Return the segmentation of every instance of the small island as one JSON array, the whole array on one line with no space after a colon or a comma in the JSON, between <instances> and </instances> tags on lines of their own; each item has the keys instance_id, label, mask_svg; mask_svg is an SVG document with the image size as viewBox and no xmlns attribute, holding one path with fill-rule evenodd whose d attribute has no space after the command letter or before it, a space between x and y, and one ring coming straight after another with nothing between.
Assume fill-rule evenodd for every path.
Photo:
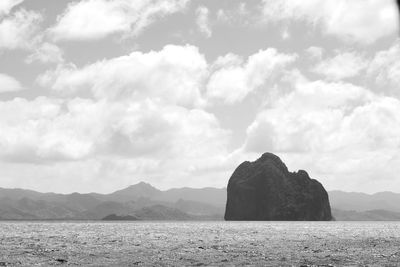
<instances>
[{"instance_id":1,"label":"small island","mask_svg":"<svg viewBox=\"0 0 400 267\"><path fill-rule=\"evenodd\" d=\"M136 221L140 219L134 216L128 215L124 216L120 216L115 214L111 214L101 219L104 221Z\"/></svg>"}]
</instances>

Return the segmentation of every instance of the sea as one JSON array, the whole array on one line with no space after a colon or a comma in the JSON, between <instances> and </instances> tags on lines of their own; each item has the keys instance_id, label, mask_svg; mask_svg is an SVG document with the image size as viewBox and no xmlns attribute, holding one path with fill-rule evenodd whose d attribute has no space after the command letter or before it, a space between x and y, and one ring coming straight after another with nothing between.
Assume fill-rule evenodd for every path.
<instances>
[{"instance_id":1,"label":"sea","mask_svg":"<svg viewBox=\"0 0 400 267\"><path fill-rule=\"evenodd\" d=\"M400 266L400 222L228 222L220 221L216 222L170 222L140 221L136 222L62 221L41 222L37 221L27 222L8 222L0 222L0 266L54 266L58 265L73 266Z\"/></svg>"}]
</instances>

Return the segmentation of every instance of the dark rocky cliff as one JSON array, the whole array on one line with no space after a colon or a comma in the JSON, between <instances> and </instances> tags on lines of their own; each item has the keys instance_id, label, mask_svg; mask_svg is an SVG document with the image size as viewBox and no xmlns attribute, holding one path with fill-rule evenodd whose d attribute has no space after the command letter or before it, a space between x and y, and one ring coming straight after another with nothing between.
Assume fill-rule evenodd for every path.
<instances>
[{"instance_id":1,"label":"dark rocky cliff","mask_svg":"<svg viewBox=\"0 0 400 267\"><path fill-rule=\"evenodd\" d=\"M259 159L254 162L245 162L239 165L232 175L229 181L227 191L227 201L225 213L225 220L289 220L298 221L302 220L319 221L327 221L332 219L328 195L325 189L317 180L311 179L307 173L302 170L293 173L289 172L284 163L275 155L268 153L264 153Z\"/></svg>"}]
</instances>

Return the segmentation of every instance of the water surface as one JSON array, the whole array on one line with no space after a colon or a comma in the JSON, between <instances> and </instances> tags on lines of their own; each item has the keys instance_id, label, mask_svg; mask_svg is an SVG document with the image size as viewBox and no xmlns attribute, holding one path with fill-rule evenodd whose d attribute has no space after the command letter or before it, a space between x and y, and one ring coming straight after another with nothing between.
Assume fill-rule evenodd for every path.
<instances>
[{"instance_id":1,"label":"water surface","mask_svg":"<svg viewBox=\"0 0 400 267\"><path fill-rule=\"evenodd\" d=\"M304 265L341 266L345 265L400 266L400 222L114 222L0 222L0 265L40 266L57 265L131 266L224 265L297 266Z\"/></svg>"}]
</instances>

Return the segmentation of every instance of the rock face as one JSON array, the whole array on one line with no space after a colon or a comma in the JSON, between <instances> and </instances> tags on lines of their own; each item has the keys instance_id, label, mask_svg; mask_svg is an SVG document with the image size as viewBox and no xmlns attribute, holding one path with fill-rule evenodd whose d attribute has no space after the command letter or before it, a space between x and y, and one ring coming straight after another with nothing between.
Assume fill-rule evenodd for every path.
<instances>
[{"instance_id":1,"label":"rock face","mask_svg":"<svg viewBox=\"0 0 400 267\"><path fill-rule=\"evenodd\" d=\"M254 162L245 162L239 165L232 175L229 181L227 191L227 201L225 213L225 220L260 220L303 221L307 220L312 221L328 221L332 219L328 195L323 186L316 180L310 178L306 171L301 170L293 173L289 172L284 163L277 156L270 153L265 153L259 159Z\"/></svg>"},{"instance_id":2,"label":"rock face","mask_svg":"<svg viewBox=\"0 0 400 267\"><path fill-rule=\"evenodd\" d=\"M397 0L397 6L400 12L400 0Z\"/></svg>"}]
</instances>

